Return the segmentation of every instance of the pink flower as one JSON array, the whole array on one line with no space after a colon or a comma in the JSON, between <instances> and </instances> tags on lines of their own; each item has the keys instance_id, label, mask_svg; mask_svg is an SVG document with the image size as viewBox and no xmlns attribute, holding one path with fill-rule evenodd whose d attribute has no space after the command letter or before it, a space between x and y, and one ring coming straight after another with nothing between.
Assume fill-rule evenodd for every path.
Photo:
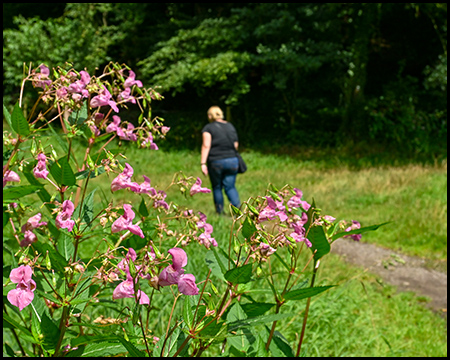
<instances>
[{"instance_id":1,"label":"pink flower","mask_svg":"<svg viewBox=\"0 0 450 360\"><path fill-rule=\"evenodd\" d=\"M75 226L75 221L70 219L74 211L74 204L69 200L65 200L62 205L62 211L57 215L55 220L55 224L57 228L65 228L70 232L72 231L74 224Z\"/></svg>"},{"instance_id":2,"label":"pink flower","mask_svg":"<svg viewBox=\"0 0 450 360\"><path fill-rule=\"evenodd\" d=\"M137 80L135 80L135 73L131 70L129 70L129 76L124 83L124 87L127 88L131 87L131 86L135 85L139 87L142 87L143 85L141 81Z\"/></svg>"},{"instance_id":3,"label":"pink flower","mask_svg":"<svg viewBox=\"0 0 450 360\"><path fill-rule=\"evenodd\" d=\"M16 182L20 182L20 178L18 174L10 170L8 170L4 173L3 180L3 187L5 187L6 183L9 181ZM4 169L6 165L2 167Z\"/></svg>"},{"instance_id":4,"label":"pink flower","mask_svg":"<svg viewBox=\"0 0 450 360\"><path fill-rule=\"evenodd\" d=\"M137 137L136 134L133 134L134 126L133 124L129 123L128 123L126 131L125 129L122 129L123 133L123 136L120 136L120 139L124 140L137 141Z\"/></svg>"},{"instance_id":5,"label":"pink flower","mask_svg":"<svg viewBox=\"0 0 450 360\"><path fill-rule=\"evenodd\" d=\"M50 80L42 80L48 78L50 74L50 72L49 68L44 65L40 65L40 73L36 74L36 79L38 80L33 80L32 84L33 84L34 87L40 87L44 89L48 88L52 85L52 81Z\"/></svg>"},{"instance_id":6,"label":"pink flower","mask_svg":"<svg viewBox=\"0 0 450 360\"><path fill-rule=\"evenodd\" d=\"M185 274L181 275L178 281L178 289L182 294L189 295L197 295L199 291L199 290L195 282L195 276L191 274Z\"/></svg>"},{"instance_id":7,"label":"pink flower","mask_svg":"<svg viewBox=\"0 0 450 360\"><path fill-rule=\"evenodd\" d=\"M306 229L303 226L302 221L297 221L299 222L294 223L293 222L291 226L294 228L294 231L288 235L292 238L297 242L301 242L303 241L307 244L308 248L312 246L312 243L305 237L306 233Z\"/></svg>"},{"instance_id":8,"label":"pink flower","mask_svg":"<svg viewBox=\"0 0 450 360\"><path fill-rule=\"evenodd\" d=\"M134 104L136 104L136 100L134 96L131 96L131 88L128 87L122 92L118 95L118 100L121 101L130 102Z\"/></svg>"},{"instance_id":9,"label":"pink flower","mask_svg":"<svg viewBox=\"0 0 450 360\"><path fill-rule=\"evenodd\" d=\"M159 276L159 286L167 286L177 284L180 292L186 295L198 295L199 290L195 283L195 276L191 274L184 274L184 270L183 267L187 265L187 256L184 250L180 248L173 248L168 251L172 258L172 264L162 270Z\"/></svg>"},{"instance_id":10,"label":"pink flower","mask_svg":"<svg viewBox=\"0 0 450 360\"><path fill-rule=\"evenodd\" d=\"M112 182L111 185L111 191L113 192L122 189L130 188L133 192L137 192L140 190L140 186L136 183L135 182L131 182L131 178L134 172L133 168L127 163L125 163L125 167L122 173L117 176Z\"/></svg>"},{"instance_id":11,"label":"pink flower","mask_svg":"<svg viewBox=\"0 0 450 360\"><path fill-rule=\"evenodd\" d=\"M105 86L103 86L103 90L100 93L100 94L92 98L90 103L91 107L95 108L96 107L105 106L109 105L114 111L118 113L120 111L119 110L116 104L117 103L110 99L113 97L111 95Z\"/></svg>"},{"instance_id":12,"label":"pink flower","mask_svg":"<svg viewBox=\"0 0 450 360\"><path fill-rule=\"evenodd\" d=\"M122 129L119 125L121 122L121 120L119 116L115 115L113 115L113 121L107 126L106 131L108 133L112 132L116 132L117 136L121 137L125 136L125 134Z\"/></svg>"},{"instance_id":13,"label":"pink flower","mask_svg":"<svg viewBox=\"0 0 450 360\"><path fill-rule=\"evenodd\" d=\"M12 270L10 274L10 280L14 283L18 284L16 288L8 292L7 297L8 301L13 305L19 307L20 312L33 301L34 297L34 291L36 287L36 283L31 278L32 274L32 270L30 266L21 265L20 267Z\"/></svg>"},{"instance_id":14,"label":"pink flower","mask_svg":"<svg viewBox=\"0 0 450 360\"><path fill-rule=\"evenodd\" d=\"M131 279L132 280L127 280L122 282L117 286L113 292L113 299L128 298L134 298L134 292L135 294L133 280ZM139 304L149 304L150 302L149 298L145 293L140 290L137 290L137 298L139 302Z\"/></svg>"},{"instance_id":15,"label":"pink flower","mask_svg":"<svg viewBox=\"0 0 450 360\"><path fill-rule=\"evenodd\" d=\"M26 224L23 225L21 229L22 232L25 233L25 231L30 231L35 229L41 226L43 226L47 225L47 222L40 222L42 216L41 213L39 213L34 216L28 219L26 223Z\"/></svg>"},{"instance_id":16,"label":"pink flower","mask_svg":"<svg viewBox=\"0 0 450 360\"><path fill-rule=\"evenodd\" d=\"M156 190L152 187L150 185L151 181L150 180L147 176L143 175L144 179L144 182L140 184L139 189L137 192L140 193L145 193L151 196L153 196L157 195L157 194Z\"/></svg>"},{"instance_id":17,"label":"pink flower","mask_svg":"<svg viewBox=\"0 0 450 360\"><path fill-rule=\"evenodd\" d=\"M113 293L113 299L128 298L134 298L134 286L133 279L130 273L129 266L130 261L134 262L137 258L137 254L133 248L129 248L127 254L124 259L121 260L117 266L117 267L125 272L127 277L127 280L120 283L115 289ZM140 304L149 304L150 302L148 297L145 293L138 289L136 294ZM140 267L136 265L135 267L138 272L139 276L142 277L142 274L140 270ZM138 278L136 276L135 281L137 285ZM153 251L153 248L150 249Z\"/></svg>"},{"instance_id":18,"label":"pink flower","mask_svg":"<svg viewBox=\"0 0 450 360\"><path fill-rule=\"evenodd\" d=\"M215 239L211 237L211 235L213 231L213 226L210 224L206 223L206 215L200 212L199 211L200 217L200 221L198 221L196 225L200 229L204 229L204 232L198 236L200 243L209 249L211 245L211 244L216 247L218 246L218 245Z\"/></svg>"},{"instance_id":19,"label":"pink flower","mask_svg":"<svg viewBox=\"0 0 450 360\"><path fill-rule=\"evenodd\" d=\"M153 138L152 134L148 134L150 135L142 141L141 146L142 147L148 147L152 150L157 150L159 149L157 145L153 142ZM150 146L147 146L147 144L150 144Z\"/></svg>"},{"instance_id":20,"label":"pink flower","mask_svg":"<svg viewBox=\"0 0 450 360\"><path fill-rule=\"evenodd\" d=\"M296 195L295 195L288 200L287 205L290 208L297 208L302 207L306 212L310 207L310 203L309 205L306 201L302 201L301 199L303 195L302 191L296 188L294 188Z\"/></svg>"},{"instance_id":21,"label":"pink flower","mask_svg":"<svg viewBox=\"0 0 450 360\"><path fill-rule=\"evenodd\" d=\"M167 196L167 195L164 191L160 190L159 190L157 194L154 197L153 195L154 200L153 207L156 208L161 207L167 210L169 209L169 206L165 200L165 199Z\"/></svg>"},{"instance_id":22,"label":"pink flower","mask_svg":"<svg viewBox=\"0 0 450 360\"><path fill-rule=\"evenodd\" d=\"M24 233L24 239L21 241L19 245L22 247L25 247L37 241L37 236L30 230L26 230Z\"/></svg>"},{"instance_id":23,"label":"pink flower","mask_svg":"<svg viewBox=\"0 0 450 360\"><path fill-rule=\"evenodd\" d=\"M358 221L352 220L352 225L346 229L345 230L346 232L358 229L362 226L360 224ZM362 236L361 234L352 234L350 235L345 235L344 238L349 237L350 237L355 241L361 241L359 240L363 237Z\"/></svg>"},{"instance_id":24,"label":"pink flower","mask_svg":"<svg viewBox=\"0 0 450 360\"><path fill-rule=\"evenodd\" d=\"M161 131L162 134L165 135L167 134L170 129L170 127L164 126L162 126Z\"/></svg>"},{"instance_id":25,"label":"pink flower","mask_svg":"<svg viewBox=\"0 0 450 360\"><path fill-rule=\"evenodd\" d=\"M258 246L260 252L262 256L267 257L273 254L273 253L277 250L271 247L271 246L267 244L262 242L259 247Z\"/></svg>"},{"instance_id":26,"label":"pink flower","mask_svg":"<svg viewBox=\"0 0 450 360\"><path fill-rule=\"evenodd\" d=\"M268 204L260 213L259 216L259 221L262 222L260 221L274 220L277 215L281 221L284 221L288 219L288 217L285 213L285 207L281 204L284 202L280 201L276 202L270 197L266 197Z\"/></svg>"},{"instance_id":27,"label":"pink flower","mask_svg":"<svg viewBox=\"0 0 450 360\"><path fill-rule=\"evenodd\" d=\"M190 195L193 196L194 194L201 193L210 193L211 191L210 189L201 187L202 181L199 177L198 177L196 181L193 185L190 190Z\"/></svg>"},{"instance_id":28,"label":"pink flower","mask_svg":"<svg viewBox=\"0 0 450 360\"><path fill-rule=\"evenodd\" d=\"M130 260L134 262L136 260L137 256L137 255L134 249L129 247L127 255L126 254L125 259L123 259L118 263L117 267L122 270L129 276L129 262Z\"/></svg>"},{"instance_id":29,"label":"pink flower","mask_svg":"<svg viewBox=\"0 0 450 360\"><path fill-rule=\"evenodd\" d=\"M143 239L145 237L142 231L138 225L133 225L132 222L136 214L131 210L131 205L127 204L123 205L124 210L124 214L115 221L112 225L111 230L113 234L120 231L127 230L134 234L139 236Z\"/></svg>"},{"instance_id":30,"label":"pink flower","mask_svg":"<svg viewBox=\"0 0 450 360\"><path fill-rule=\"evenodd\" d=\"M36 178L40 178L47 179L49 172L46 167L46 159L47 159L44 153L39 153L37 157L38 162L36 166L33 170L34 175Z\"/></svg>"},{"instance_id":31,"label":"pink flower","mask_svg":"<svg viewBox=\"0 0 450 360\"><path fill-rule=\"evenodd\" d=\"M67 94L68 93L67 88L63 87L56 90L56 96L58 100L63 99Z\"/></svg>"}]
</instances>

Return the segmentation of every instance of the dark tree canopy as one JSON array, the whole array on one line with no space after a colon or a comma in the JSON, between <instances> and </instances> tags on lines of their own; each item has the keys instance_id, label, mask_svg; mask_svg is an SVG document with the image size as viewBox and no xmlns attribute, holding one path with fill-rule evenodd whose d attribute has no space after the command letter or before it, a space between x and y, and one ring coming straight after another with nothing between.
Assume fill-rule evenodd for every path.
<instances>
[{"instance_id":1,"label":"dark tree canopy","mask_svg":"<svg viewBox=\"0 0 450 360\"><path fill-rule=\"evenodd\" d=\"M4 102L14 102L21 79L23 62L44 63L53 67L70 60L77 67L92 71L112 60L126 63L134 68L139 78L150 85L159 86L165 100L154 105L154 112L163 117L173 130L170 146L199 147L200 130L206 121L206 109L213 104L223 107L229 120L237 125L243 147L270 148L308 146L317 147L366 142L417 154L446 156L447 108L447 5L443 3L128 3L68 3L64 4L3 4L4 30Z\"/></svg>"}]
</instances>

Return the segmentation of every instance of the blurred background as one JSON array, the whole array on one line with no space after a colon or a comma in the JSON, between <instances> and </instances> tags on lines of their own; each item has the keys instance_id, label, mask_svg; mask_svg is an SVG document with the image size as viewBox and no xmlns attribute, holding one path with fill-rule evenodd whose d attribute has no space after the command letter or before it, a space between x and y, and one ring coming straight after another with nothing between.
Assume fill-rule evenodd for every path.
<instances>
[{"instance_id":1,"label":"blurred background","mask_svg":"<svg viewBox=\"0 0 450 360\"><path fill-rule=\"evenodd\" d=\"M10 109L19 96L24 62L37 67L41 62L52 68L70 61L78 71L84 68L90 73L100 72L109 61L128 64L144 84L158 89L165 99L152 105L152 116L161 116L171 128L171 136L161 145L163 149L199 149L201 142L201 128L207 123L206 110L213 104L223 107L227 119L235 124L240 135L241 149L300 156L305 159L323 153L347 154L353 158L370 157L374 163L385 161L435 163L447 158L447 3L437 3L137 3L3 3L3 102ZM25 113L37 95L31 86L25 89ZM128 121L136 121L131 110Z\"/></svg>"}]
</instances>

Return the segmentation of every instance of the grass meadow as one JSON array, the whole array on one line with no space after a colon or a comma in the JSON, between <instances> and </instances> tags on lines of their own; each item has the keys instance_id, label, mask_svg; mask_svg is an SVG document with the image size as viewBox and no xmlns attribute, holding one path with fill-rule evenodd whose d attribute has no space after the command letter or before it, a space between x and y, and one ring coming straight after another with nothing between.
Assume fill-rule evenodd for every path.
<instances>
[{"instance_id":1,"label":"grass meadow","mask_svg":"<svg viewBox=\"0 0 450 360\"><path fill-rule=\"evenodd\" d=\"M279 188L288 184L303 190L303 199L309 202L313 199L323 212L339 219L358 220L363 226L391 222L374 232L364 234L361 240L410 255L424 257L430 267L447 271L447 161L432 165L409 164L398 166L394 163L374 166L370 163L354 166L349 162L338 157L302 160L301 155L293 157L249 152L243 153L249 169L247 173L238 176L237 187L242 201L264 193L269 182ZM435 356L447 356L447 321L423 305L428 300L411 293L397 292L395 288L382 282L374 275L366 272L361 268L347 265L334 253L323 258L316 285L339 285L312 299L305 339L301 356L400 356L404 357ZM122 152L135 171L133 180L139 183L143 181L142 175L147 175L157 190L165 190L175 172L182 170L187 176L202 177L203 186L210 187L209 179L200 174L200 153L185 151L178 152L139 150L129 146ZM175 186L167 190L167 201L186 206L206 214L214 229L213 234L220 246L228 243L231 221L231 217L215 215L212 194L199 194L185 198ZM277 329L294 348L300 331L306 301L292 301L280 310L293 316L279 322ZM195 274L197 279L205 279L208 271L205 261L206 250L194 246L186 249L189 259L186 272ZM111 200L110 183L116 174L103 175L90 181L88 190L98 187L96 202L106 204ZM124 190L114 193L114 206L121 201L138 204L140 196ZM167 302L164 296L155 296L156 305L167 315L172 303ZM92 243L85 242L80 245L80 256L90 258L94 250ZM155 315L153 327L155 334L165 333L161 315ZM98 308L98 315L106 310ZM81 150L75 150L82 157Z\"/></svg>"},{"instance_id":2,"label":"grass meadow","mask_svg":"<svg viewBox=\"0 0 450 360\"><path fill-rule=\"evenodd\" d=\"M412 164L399 166L384 165L374 167L369 164L357 167L334 161L318 161L252 152L243 153L249 168L248 172L237 177L237 186L242 201L263 194L269 182L279 188L288 183L302 190L306 201L314 199L324 214L329 214L339 219L352 219L360 221L363 226L391 221L391 223L363 236L361 241L368 242L406 254L425 258L429 267L447 271L447 162L432 166ZM447 356L447 337L446 320L423 306L427 300L412 293L397 293L395 288L382 282L376 275L366 273L363 269L345 264L336 254L329 254L323 261L319 276L319 285L334 284L340 285L313 299L302 353L306 356ZM154 187L165 190L175 172L181 170L187 175L202 178L204 186L210 187L209 179L202 175L199 164L200 154L193 152L140 151L130 147L123 153L134 168L134 181L143 182L142 174L149 176ZM205 213L214 228L214 235L219 244L227 244L231 222L231 218L215 216L211 194L198 194L191 198L181 195L177 187L169 188L167 200ZM280 321L277 329L294 345L300 331L305 302L295 302L282 310L295 315L288 321ZM187 249L189 256L187 271L196 272L200 278L206 277L207 269L204 259L205 253ZM101 186L105 194L110 194L110 183L101 178L91 184ZM117 200L130 201L135 195L125 191L115 193Z\"/></svg>"}]
</instances>

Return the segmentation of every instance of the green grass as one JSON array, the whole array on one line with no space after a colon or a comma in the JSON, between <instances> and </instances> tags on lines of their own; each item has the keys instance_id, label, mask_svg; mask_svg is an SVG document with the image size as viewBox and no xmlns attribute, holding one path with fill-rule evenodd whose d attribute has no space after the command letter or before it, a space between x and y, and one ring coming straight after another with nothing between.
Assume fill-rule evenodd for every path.
<instances>
[{"instance_id":1,"label":"green grass","mask_svg":"<svg viewBox=\"0 0 450 360\"><path fill-rule=\"evenodd\" d=\"M324 214L332 215L339 219L359 220L363 226L391 221L392 223L363 236L362 240L411 255L425 257L435 267L446 270L447 250L447 168L446 161L438 165L396 165L371 166L370 163L355 167L348 160L335 158L315 161L310 157L303 161L301 156L294 157L247 152L242 154L249 167L248 173L238 176L237 185L242 201L254 196L263 195L269 182L280 188L287 183L302 190L306 201L314 199ZM317 285L335 284L340 285L312 299L303 351L306 356L447 356L447 338L446 321L423 305L422 300L411 293L397 293L395 288L377 281L377 276L365 272L359 268L347 265L336 255L330 254L323 259ZM133 180L139 183L143 181L142 175L150 176L152 187L164 190L176 171L182 170L188 176L201 177L205 186L210 187L209 180L200 173L200 153L139 150L130 147L123 152L135 171ZM222 248L228 243L230 218L215 215L211 194L200 194L186 198L174 187L167 191L167 200L205 213L214 228L214 236ZM110 184L116 173L108 176L104 175L90 181L88 192L97 187L96 200L98 204L114 199L114 205L124 202L130 202L137 207L141 197L123 189L111 195ZM305 301L288 303L281 311L293 314L287 320L279 322L277 329L286 337L292 347L296 346L296 334L300 333ZM200 280L205 278L208 270L204 258L207 251L195 244L186 248L189 260L186 270ZM158 336L165 332L163 317L170 312L169 296L158 293L154 302L161 310L153 320L154 334ZM92 257L93 243L83 242L79 249L81 257ZM108 315L108 309L99 306L92 313L93 318L99 314ZM182 306L181 301L177 306L179 311ZM80 158L84 154L77 150ZM265 301L274 301L268 297Z\"/></svg>"},{"instance_id":2,"label":"green grass","mask_svg":"<svg viewBox=\"0 0 450 360\"><path fill-rule=\"evenodd\" d=\"M391 223L373 232L363 236L362 241L372 243L410 255L423 257L433 261L434 266L444 267L447 257L447 169L446 162L440 166L418 165L367 167L355 170L347 166L335 167L325 162L303 161L286 156L264 155L254 152L248 152L244 154L250 170L237 178L237 187L242 201L255 196L264 194L267 185L271 183L280 188L287 183L302 190L306 200L310 202L313 198L317 205L322 208L322 213L331 215L339 219L358 220L364 226L390 221ZM171 180L174 173L180 169L187 175L202 178L204 186L210 186L209 180L201 174L199 163L199 154L191 152L138 151L130 147L124 154L135 169L134 179L138 182L144 181L141 175L148 175L157 189L163 189ZM215 214L211 194L200 194L185 200L175 187L168 191L168 200L187 205L208 215ZM109 185L115 175L111 174L109 181L105 181L105 176L93 181L91 185L100 185L108 195ZM127 200L138 197L126 191L116 192L116 199Z\"/></svg>"}]
</instances>

